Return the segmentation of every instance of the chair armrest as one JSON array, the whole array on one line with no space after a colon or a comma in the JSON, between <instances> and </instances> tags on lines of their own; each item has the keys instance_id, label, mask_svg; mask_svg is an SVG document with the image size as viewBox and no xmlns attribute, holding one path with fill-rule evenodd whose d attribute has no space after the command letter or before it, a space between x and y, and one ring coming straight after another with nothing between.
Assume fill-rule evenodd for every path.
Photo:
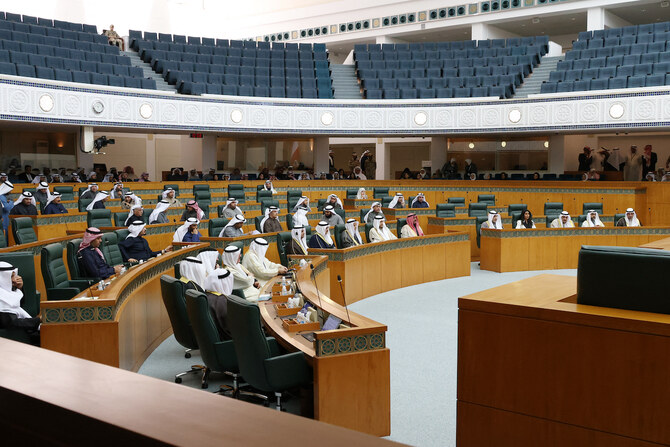
<instances>
[{"instance_id":1,"label":"chair armrest","mask_svg":"<svg viewBox=\"0 0 670 447\"><path fill-rule=\"evenodd\" d=\"M78 278L74 278L73 281L85 281L90 285L96 284L102 280L102 278L96 277L76 277Z\"/></svg>"},{"instance_id":2,"label":"chair armrest","mask_svg":"<svg viewBox=\"0 0 670 447\"><path fill-rule=\"evenodd\" d=\"M79 293L80 293L80 289L75 287L67 287L63 288L57 288L47 289L47 301L62 300L69 300Z\"/></svg>"},{"instance_id":3,"label":"chair armrest","mask_svg":"<svg viewBox=\"0 0 670 447\"><path fill-rule=\"evenodd\" d=\"M233 341L231 340L227 340L214 343L214 349L217 353L217 357L223 368L225 370L232 373L236 373L239 372L239 369Z\"/></svg>"},{"instance_id":4,"label":"chair armrest","mask_svg":"<svg viewBox=\"0 0 670 447\"><path fill-rule=\"evenodd\" d=\"M280 350L279 345L277 341L274 337L266 337L267 342L270 349L270 353L271 357L275 357L279 355L280 355Z\"/></svg>"},{"instance_id":5,"label":"chair armrest","mask_svg":"<svg viewBox=\"0 0 670 447\"><path fill-rule=\"evenodd\" d=\"M233 289L232 294L233 295L241 298L245 298L245 295L243 289Z\"/></svg>"},{"instance_id":6,"label":"chair armrest","mask_svg":"<svg viewBox=\"0 0 670 447\"><path fill-rule=\"evenodd\" d=\"M68 281L68 285L73 288L77 288L81 291L90 287L92 283L91 283L87 280L83 279L80 279L76 280L70 280Z\"/></svg>"},{"instance_id":7,"label":"chair armrest","mask_svg":"<svg viewBox=\"0 0 670 447\"><path fill-rule=\"evenodd\" d=\"M305 356L301 351L292 353L263 360L268 381L275 389L287 389L296 386L308 383L312 381L312 371L306 361Z\"/></svg>"}]
</instances>

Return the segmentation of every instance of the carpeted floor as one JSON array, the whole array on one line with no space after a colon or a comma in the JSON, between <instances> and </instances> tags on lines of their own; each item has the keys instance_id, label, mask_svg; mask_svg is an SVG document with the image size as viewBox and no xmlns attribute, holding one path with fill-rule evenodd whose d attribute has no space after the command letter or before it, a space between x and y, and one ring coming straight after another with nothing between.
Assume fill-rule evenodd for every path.
<instances>
[{"instance_id":1,"label":"carpeted floor","mask_svg":"<svg viewBox=\"0 0 670 447\"><path fill-rule=\"evenodd\" d=\"M457 303L458 297L543 273L549 273L576 276L576 270L561 270L507 273L502 274L480 270L477 263L471 263L471 276L434 282L397 290L365 299L350 306L351 310L388 326L387 341L391 354L391 435L388 439L416 446L437 446L442 447L455 445L456 421ZM190 365L201 363L197 350L190 359L184 358L184 350L172 336L157 348L140 368L139 373L173 382L175 373L189 369ZM220 375L212 375L207 392L216 391L221 383L231 383ZM200 375L185 376L181 386L200 387ZM299 403L297 398L289 401L287 405L289 412L298 413ZM407 309L414 310L408 314Z\"/></svg>"}]
</instances>

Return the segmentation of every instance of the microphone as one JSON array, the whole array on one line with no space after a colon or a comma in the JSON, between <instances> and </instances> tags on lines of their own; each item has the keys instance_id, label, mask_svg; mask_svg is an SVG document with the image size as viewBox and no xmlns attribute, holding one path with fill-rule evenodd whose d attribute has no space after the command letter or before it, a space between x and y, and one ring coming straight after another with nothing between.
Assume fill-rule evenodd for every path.
<instances>
[{"instance_id":1,"label":"microphone","mask_svg":"<svg viewBox=\"0 0 670 447\"><path fill-rule=\"evenodd\" d=\"M311 275L313 283L315 286L317 292L317 296L319 301L319 307L321 308L322 314L322 318L323 316L323 311L320 297L320 293L315 278L315 269L312 263L310 263Z\"/></svg>"},{"instance_id":2,"label":"microphone","mask_svg":"<svg viewBox=\"0 0 670 447\"><path fill-rule=\"evenodd\" d=\"M339 284L341 291L344 303L344 306L347 313L347 318L349 323L351 324L350 315L349 317L348 307L346 301L345 292L344 294L342 283L342 279L340 275L337 275L337 280Z\"/></svg>"}]
</instances>

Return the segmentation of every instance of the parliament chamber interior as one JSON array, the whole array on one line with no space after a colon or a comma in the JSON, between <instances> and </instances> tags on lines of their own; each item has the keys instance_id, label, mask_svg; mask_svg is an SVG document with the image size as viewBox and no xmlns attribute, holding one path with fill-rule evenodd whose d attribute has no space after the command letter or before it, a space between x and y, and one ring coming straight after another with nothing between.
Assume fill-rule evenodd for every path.
<instances>
[{"instance_id":1,"label":"parliament chamber interior","mask_svg":"<svg viewBox=\"0 0 670 447\"><path fill-rule=\"evenodd\" d=\"M305 435L325 445L504 446L670 446L667 367L670 348L670 305L664 276L670 266L670 11L667 0L489 0L466 4L451 0L355 2L322 0L244 3L161 0L105 3L75 0L0 2L0 353L0 425L9 445L267 445L295 445Z\"/></svg>"}]
</instances>

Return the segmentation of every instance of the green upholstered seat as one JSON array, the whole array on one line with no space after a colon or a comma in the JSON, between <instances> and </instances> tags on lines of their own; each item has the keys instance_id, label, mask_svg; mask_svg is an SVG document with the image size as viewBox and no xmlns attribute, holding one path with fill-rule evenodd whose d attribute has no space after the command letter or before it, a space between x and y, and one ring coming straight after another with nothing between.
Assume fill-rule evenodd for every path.
<instances>
[{"instance_id":1,"label":"green upholstered seat","mask_svg":"<svg viewBox=\"0 0 670 447\"><path fill-rule=\"evenodd\" d=\"M277 233L276 241L276 245L280 260L280 262L283 266L288 267L288 256L286 252L286 248L287 244L291 241L292 236L290 231ZM311 227L305 228L306 234L306 239L309 240L311 233Z\"/></svg>"},{"instance_id":2,"label":"green upholstered seat","mask_svg":"<svg viewBox=\"0 0 670 447\"><path fill-rule=\"evenodd\" d=\"M83 280L88 281L89 284L93 284L101 280L98 278L89 278L84 275L80 263L78 253L82 240L81 238L77 238L68 241L66 245L66 256L70 277L74 280Z\"/></svg>"},{"instance_id":3,"label":"green upholstered seat","mask_svg":"<svg viewBox=\"0 0 670 447\"><path fill-rule=\"evenodd\" d=\"M88 188L88 186L83 186L78 188L78 192L77 197L81 197L81 196Z\"/></svg>"},{"instance_id":4,"label":"green upholstered seat","mask_svg":"<svg viewBox=\"0 0 670 447\"><path fill-rule=\"evenodd\" d=\"M551 226L552 221L558 218L560 214L553 214L545 217L545 220L546 228L550 228Z\"/></svg>"},{"instance_id":5,"label":"green upholstered seat","mask_svg":"<svg viewBox=\"0 0 670 447\"><path fill-rule=\"evenodd\" d=\"M32 253L18 252L0 254L0 261L9 263L13 266L18 269L19 273L23 280L23 293L24 297L21 301L21 307L33 317L38 316L40 309L40 294L36 289L36 278L34 264L34 259ZM10 339L19 342L33 344L38 342L29 336L23 329L17 328L11 329L0 329L0 338Z\"/></svg>"},{"instance_id":6,"label":"green upholstered seat","mask_svg":"<svg viewBox=\"0 0 670 447\"><path fill-rule=\"evenodd\" d=\"M205 183L196 183L198 184L194 184L192 190L194 197L196 196L196 192L201 191L203 191L210 192L210 188L209 184Z\"/></svg>"},{"instance_id":7,"label":"green upholstered seat","mask_svg":"<svg viewBox=\"0 0 670 447\"><path fill-rule=\"evenodd\" d=\"M546 202L544 205L544 215L548 217L551 216L555 217L559 215L564 210L562 202Z\"/></svg>"},{"instance_id":8,"label":"green upholstered seat","mask_svg":"<svg viewBox=\"0 0 670 447\"><path fill-rule=\"evenodd\" d=\"M6 236L4 232L5 231L0 231L0 248L5 248L7 247L7 243Z\"/></svg>"},{"instance_id":9,"label":"green upholstered seat","mask_svg":"<svg viewBox=\"0 0 670 447\"><path fill-rule=\"evenodd\" d=\"M347 189L346 192L346 198L349 199L357 199L358 189Z\"/></svg>"},{"instance_id":10,"label":"green upholstered seat","mask_svg":"<svg viewBox=\"0 0 670 447\"><path fill-rule=\"evenodd\" d=\"M594 210L595 211L600 215L602 215L604 211L603 210L603 203L601 202L587 202L583 203L583 208L582 213L585 214L590 210Z\"/></svg>"},{"instance_id":11,"label":"green upholstered seat","mask_svg":"<svg viewBox=\"0 0 670 447\"><path fill-rule=\"evenodd\" d=\"M16 244L26 244L38 241L37 236L33 226L34 220L30 217L13 217L10 219L12 232Z\"/></svg>"},{"instance_id":12,"label":"green upholstered seat","mask_svg":"<svg viewBox=\"0 0 670 447\"><path fill-rule=\"evenodd\" d=\"M233 340L240 372L246 382L254 388L264 392L275 392L277 397L277 408L281 409L281 393L292 388L311 384L313 375L311 368L308 364L304 354L300 351L281 355L278 343L271 337L266 337L261 322L259 306L234 296L228 298L228 324Z\"/></svg>"},{"instance_id":13,"label":"green upholstered seat","mask_svg":"<svg viewBox=\"0 0 670 447\"><path fill-rule=\"evenodd\" d=\"M382 207L389 207L390 203L393 199L393 197L387 196L383 197L382 196L381 201Z\"/></svg>"},{"instance_id":14,"label":"green upholstered seat","mask_svg":"<svg viewBox=\"0 0 670 447\"><path fill-rule=\"evenodd\" d=\"M117 233L111 232L109 233L104 233L102 237L100 248L108 265L113 266L120 265L124 264L122 255L120 250L118 246L118 238Z\"/></svg>"},{"instance_id":15,"label":"green upholstered seat","mask_svg":"<svg viewBox=\"0 0 670 447\"><path fill-rule=\"evenodd\" d=\"M207 201L211 202L211 194L209 190L196 190L198 191L194 191L194 200L195 200L200 204L201 201Z\"/></svg>"},{"instance_id":16,"label":"green upholstered seat","mask_svg":"<svg viewBox=\"0 0 670 447\"><path fill-rule=\"evenodd\" d=\"M22 189L22 192L31 192L33 195L36 191L36 187L26 187Z\"/></svg>"},{"instance_id":17,"label":"green upholstered seat","mask_svg":"<svg viewBox=\"0 0 670 447\"><path fill-rule=\"evenodd\" d=\"M512 219L512 228L515 228L517 223L517 221L521 220L522 215L524 211L512 211L510 215Z\"/></svg>"},{"instance_id":18,"label":"green upholstered seat","mask_svg":"<svg viewBox=\"0 0 670 447\"><path fill-rule=\"evenodd\" d=\"M177 184L166 184L162 186L164 191L170 188L172 188L175 192L175 197L178 197L179 195L179 185Z\"/></svg>"},{"instance_id":19,"label":"green upholstered seat","mask_svg":"<svg viewBox=\"0 0 670 447\"><path fill-rule=\"evenodd\" d=\"M302 197L302 190L288 190L287 193L287 200L291 198L298 198Z\"/></svg>"},{"instance_id":20,"label":"green upholstered seat","mask_svg":"<svg viewBox=\"0 0 670 447\"><path fill-rule=\"evenodd\" d=\"M618 213L614 214L614 225L615 227L617 223L620 219L625 217L625 213Z\"/></svg>"},{"instance_id":21,"label":"green upholstered seat","mask_svg":"<svg viewBox=\"0 0 670 447\"><path fill-rule=\"evenodd\" d=\"M341 217L344 222L346 222L346 214L344 209L340 209L338 208L334 210L335 213Z\"/></svg>"},{"instance_id":22,"label":"green upholstered seat","mask_svg":"<svg viewBox=\"0 0 670 447\"><path fill-rule=\"evenodd\" d=\"M239 369L233 340L223 340L216 326L209 308L207 296L203 293L195 290L186 290L185 296L187 316L197 343L205 368L202 387L206 389L208 377L211 371L225 373L234 377L234 388L237 392L237 376ZM218 299L226 299L223 295Z\"/></svg>"},{"instance_id":23,"label":"green upholstered seat","mask_svg":"<svg viewBox=\"0 0 670 447\"><path fill-rule=\"evenodd\" d=\"M74 200L74 194L73 187L69 186L57 186L53 187L53 192L59 192L61 195L61 200L64 201L70 201Z\"/></svg>"},{"instance_id":24,"label":"green upholstered seat","mask_svg":"<svg viewBox=\"0 0 670 447\"><path fill-rule=\"evenodd\" d=\"M468 209L468 216L471 217L483 216L486 217L488 213L487 203L470 203Z\"/></svg>"},{"instance_id":25,"label":"green upholstered seat","mask_svg":"<svg viewBox=\"0 0 670 447\"><path fill-rule=\"evenodd\" d=\"M287 210L289 213L293 213L293 210L296 205L302 196L293 196L287 198Z\"/></svg>"},{"instance_id":26,"label":"green upholstered seat","mask_svg":"<svg viewBox=\"0 0 670 447\"><path fill-rule=\"evenodd\" d=\"M261 215L265 216L264 215L266 208L267 208L271 206L275 206L279 209L279 201L275 200L270 197L271 198L262 198L260 202L261 208Z\"/></svg>"},{"instance_id":27,"label":"green upholstered seat","mask_svg":"<svg viewBox=\"0 0 670 447\"><path fill-rule=\"evenodd\" d=\"M586 214L582 214L580 215L579 215L576 223L575 223L577 227L581 227L582 223L586 221L587 220L587 216Z\"/></svg>"},{"instance_id":28,"label":"green upholstered seat","mask_svg":"<svg viewBox=\"0 0 670 447\"><path fill-rule=\"evenodd\" d=\"M373 224L365 224L364 230L367 243L371 243L370 237L369 235L370 231L373 227Z\"/></svg>"},{"instance_id":29,"label":"green upholstered seat","mask_svg":"<svg viewBox=\"0 0 670 447\"><path fill-rule=\"evenodd\" d=\"M231 197L237 199L239 203L246 203L246 198L243 184L228 184L228 197Z\"/></svg>"},{"instance_id":30,"label":"green upholstered seat","mask_svg":"<svg viewBox=\"0 0 670 447\"><path fill-rule=\"evenodd\" d=\"M288 230L292 230L293 228L293 217L291 213L287 213L285 217L286 225L287 223L287 228Z\"/></svg>"},{"instance_id":31,"label":"green upholstered seat","mask_svg":"<svg viewBox=\"0 0 670 447\"><path fill-rule=\"evenodd\" d=\"M463 197L449 197L447 203L454 204L459 207L464 207L465 205L465 198Z\"/></svg>"},{"instance_id":32,"label":"green upholstered seat","mask_svg":"<svg viewBox=\"0 0 670 447\"><path fill-rule=\"evenodd\" d=\"M209 219L208 224L208 233L210 237L218 237L220 233L230 220L226 218L212 218L214 219Z\"/></svg>"},{"instance_id":33,"label":"green upholstered seat","mask_svg":"<svg viewBox=\"0 0 670 447\"><path fill-rule=\"evenodd\" d=\"M436 204L436 217L448 218L456 216L455 211L456 204L450 203L444 204Z\"/></svg>"},{"instance_id":34,"label":"green upholstered seat","mask_svg":"<svg viewBox=\"0 0 670 447\"><path fill-rule=\"evenodd\" d=\"M322 199L318 199L317 204L317 209L318 211L322 211L325 205L325 203L327 199L323 198Z\"/></svg>"},{"instance_id":35,"label":"green upholstered seat","mask_svg":"<svg viewBox=\"0 0 670 447\"><path fill-rule=\"evenodd\" d=\"M129 234L130 233L128 229L118 229L120 230L115 230L114 232L117 236L117 243L122 241L126 239Z\"/></svg>"},{"instance_id":36,"label":"green upholstered seat","mask_svg":"<svg viewBox=\"0 0 670 447\"><path fill-rule=\"evenodd\" d=\"M526 210L527 208L527 204L510 204L507 211L510 216L515 212L518 211L522 212Z\"/></svg>"},{"instance_id":37,"label":"green upholstered seat","mask_svg":"<svg viewBox=\"0 0 670 447\"><path fill-rule=\"evenodd\" d=\"M256 201L261 203L261 199L267 198L272 199L273 196L272 191L266 190L258 190L256 194Z\"/></svg>"},{"instance_id":38,"label":"green upholstered seat","mask_svg":"<svg viewBox=\"0 0 670 447\"><path fill-rule=\"evenodd\" d=\"M87 226L99 228L104 227L112 227L112 216L111 210L107 209L93 209L88 211L87 212Z\"/></svg>"},{"instance_id":39,"label":"green upholstered seat","mask_svg":"<svg viewBox=\"0 0 670 447\"><path fill-rule=\"evenodd\" d=\"M479 194L477 202L480 203L484 203L488 206L495 206L495 195L491 194Z\"/></svg>"},{"instance_id":40,"label":"green upholstered seat","mask_svg":"<svg viewBox=\"0 0 670 447\"><path fill-rule=\"evenodd\" d=\"M82 198L78 199L78 211L81 212L86 212L86 209L89 204L94 200L92 199L80 199Z\"/></svg>"},{"instance_id":41,"label":"green upholstered seat","mask_svg":"<svg viewBox=\"0 0 670 447\"><path fill-rule=\"evenodd\" d=\"M59 243L54 243L46 246L41 249L41 269L47 293L47 300L69 300L83 290L89 287L89 282L85 280L70 280L63 259L63 246Z\"/></svg>"},{"instance_id":42,"label":"green upholstered seat","mask_svg":"<svg viewBox=\"0 0 670 447\"><path fill-rule=\"evenodd\" d=\"M368 208L364 208L360 210L360 223L365 223L364 219L366 215L370 210Z\"/></svg>"},{"instance_id":43,"label":"green upholstered seat","mask_svg":"<svg viewBox=\"0 0 670 447\"><path fill-rule=\"evenodd\" d=\"M209 215L211 203L211 200L202 199L197 201L198 203L199 208L203 211L204 215L202 219L203 220L209 219Z\"/></svg>"},{"instance_id":44,"label":"green upholstered seat","mask_svg":"<svg viewBox=\"0 0 670 447\"><path fill-rule=\"evenodd\" d=\"M342 248L341 235L344 230L345 232L346 226L342 224L339 224L334 226L333 234L335 242L337 248Z\"/></svg>"},{"instance_id":45,"label":"green upholstered seat","mask_svg":"<svg viewBox=\"0 0 670 447\"><path fill-rule=\"evenodd\" d=\"M488 218L487 216L477 216L476 219L475 223L476 227L476 238L477 246L480 247L481 233L481 224L489 219Z\"/></svg>"},{"instance_id":46,"label":"green upholstered seat","mask_svg":"<svg viewBox=\"0 0 670 447\"><path fill-rule=\"evenodd\" d=\"M389 188L387 187L374 187L373 190L373 197L377 199L384 197L389 196Z\"/></svg>"},{"instance_id":47,"label":"green upholstered seat","mask_svg":"<svg viewBox=\"0 0 670 447\"><path fill-rule=\"evenodd\" d=\"M400 238L402 229L406 223L406 218L398 218L396 224L396 228L397 232L396 234L398 238Z\"/></svg>"},{"instance_id":48,"label":"green upholstered seat","mask_svg":"<svg viewBox=\"0 0 670 447\"><path fill-rule=\"evenodd\" d=\"M262 216L257 216L254 218L254 222L256 230L261 233L263 232L261 228L260 227L261 222L264 218L264 215L260 215Z\"/></svg>"}]
</instances>

